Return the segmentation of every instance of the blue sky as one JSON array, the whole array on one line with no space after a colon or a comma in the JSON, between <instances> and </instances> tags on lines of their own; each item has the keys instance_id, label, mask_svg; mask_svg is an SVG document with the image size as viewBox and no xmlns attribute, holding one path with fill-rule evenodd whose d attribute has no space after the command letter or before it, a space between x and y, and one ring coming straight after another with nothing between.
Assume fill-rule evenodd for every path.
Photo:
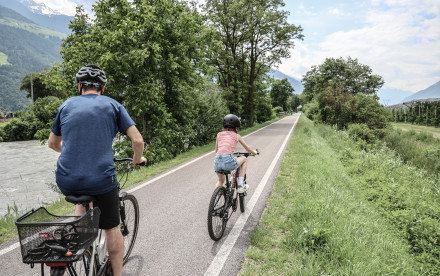
<instances>
[{"instance_id":1,"label":"blue sky","mask_svg":"<svg viewBox=\"0 0 440 276\"><path fill-rule=\"evenodd\" d=\"M285 0L284 10L290 11L289 23L303 26L304 41L296 41L296 46L291 51L291 58L284 60L278 69L282 72L299 79L314 65L321 65L328 57L341 58L353 57L358 59L360 63L367 65L373 70L373 74L377 74L383 77L385 81L385 88L392 88L408 91L417 92L426 88L440 80L440 0L361 0L357 1L341 0L330 1L326 0ZM73 15L75 11L75 3L83 5L88 9L96 0L33 0L37 2L43 2L50 7L63 13Z\"/></svg>"}]
</instances>

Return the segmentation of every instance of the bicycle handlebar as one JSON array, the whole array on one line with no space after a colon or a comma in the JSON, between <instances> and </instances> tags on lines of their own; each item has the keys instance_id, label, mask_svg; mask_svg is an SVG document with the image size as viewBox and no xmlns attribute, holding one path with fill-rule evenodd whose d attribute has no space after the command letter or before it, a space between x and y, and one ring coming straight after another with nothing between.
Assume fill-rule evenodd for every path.
<instances>
[{"instance_id":1,"label":"bicycle handlebar","mask_svg":"<svg viewBox=\"0 0 440 276\"><path fill-rule=\"evenodd\" d=\"M246 158L250 156L252 154L248 152L235 152L232 154L237 155L237 157L241 156L245 156ZM257 153L258 156L260 154L258 149L255 150Z\"/></svg>"},{"instance_id":2,"label":"bicycle handlebar","mask_svg":"<svg viewBox=\"0 0 440 276\"><path fill-rule=\"evenodd\" d=\"M114 158L114 160L113 158L114 162L131 162L134 160L131 158ZM135 165L143 166L147 166L146 162L141 162L143 163L138 163Z\"/></svg>"}]
</instances>

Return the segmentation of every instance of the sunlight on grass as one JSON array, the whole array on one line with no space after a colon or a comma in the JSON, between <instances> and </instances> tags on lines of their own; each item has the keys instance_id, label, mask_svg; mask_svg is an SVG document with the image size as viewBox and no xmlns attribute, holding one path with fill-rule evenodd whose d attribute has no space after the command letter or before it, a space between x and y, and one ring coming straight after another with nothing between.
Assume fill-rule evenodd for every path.
<instances>
[{"instance_id":1,"label":"sunlight on grass","mask_svg":"<svg viewBox=\"0 0 440 276\"><path fill-rule=\"evenodd\" d=\"M406 131L414 131L418 133L422 133L423 132L427 133L432 134L435 138L440 139L440 128L429 126L418 125L401 123L392 123L393 127Z\"/></svg>"}]
</instances>

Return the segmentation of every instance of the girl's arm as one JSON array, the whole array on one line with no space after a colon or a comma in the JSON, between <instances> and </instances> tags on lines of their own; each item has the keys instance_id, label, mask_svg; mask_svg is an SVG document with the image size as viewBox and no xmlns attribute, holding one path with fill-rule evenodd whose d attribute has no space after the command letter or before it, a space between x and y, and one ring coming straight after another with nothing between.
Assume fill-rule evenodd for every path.
<instances>
[{"instance_id":1,"label":"girl's arm","mask_svg":"<svg viewBox=\"0 0 440 276\"><path fill-rule=\"evenodd\" d=\"M238 140L240 143L246 150L247 151L250 153L252 154L250 155L257 155L257 153L249 147L241 136L237 134L238 138Z\"/></svg>"},{"instance_id":2,"label":"girl's arm","mask_svg":"<svg viewBox=\"0 0 440 276\"><path fill-rule=\"evenodd\" d=\"M218 147L218 133L217 135L215 149L215 153L217 153Z\"/></svg>"}]
</instances>

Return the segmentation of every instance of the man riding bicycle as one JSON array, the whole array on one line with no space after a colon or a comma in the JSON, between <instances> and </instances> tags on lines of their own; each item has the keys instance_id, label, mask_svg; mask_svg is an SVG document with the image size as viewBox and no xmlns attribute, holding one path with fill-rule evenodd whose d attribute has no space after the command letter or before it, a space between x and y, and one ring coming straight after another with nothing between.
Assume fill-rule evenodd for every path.
<instances>
[{"instance_id":1,"label":"man riding bicycle","mask_svg":"<svg viewBox=\"0 0 440 276\"><path fill-rule=\"evenodd\" d=\"M97 65L86 65L79 70L76 76L80 96L70 98L63 103L58 110L47 145L54 150L61 153L57 161L56 178L57 185L63 194L94 195L97 199L96 205L100 208L100 228L105 230L107 236L109 257L114 275L122 275L124 243L120 228L118 185L114 166L112 145L115 135L119 132L126 134L131 140L134 153L133 158L133 165L137 167L139 163L147 162L143 156L144 146L143 139L135 124L124 107L115 100L103 95L107 80L104 72ZM75 215L79 216L85 213L85 208L81 205L75 205Z\"/></svg>"}]
</instances>

